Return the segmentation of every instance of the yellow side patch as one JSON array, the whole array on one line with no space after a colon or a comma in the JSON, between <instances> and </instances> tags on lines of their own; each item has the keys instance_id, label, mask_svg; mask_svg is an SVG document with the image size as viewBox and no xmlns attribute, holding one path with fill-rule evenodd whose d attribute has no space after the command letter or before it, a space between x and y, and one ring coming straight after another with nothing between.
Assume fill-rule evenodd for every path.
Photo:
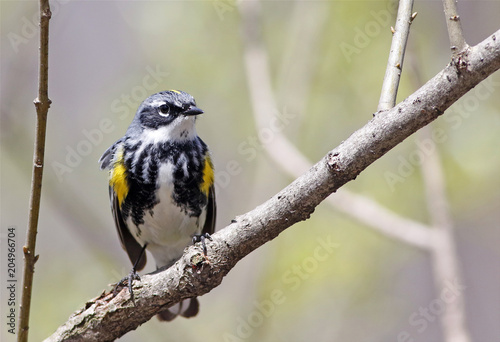
<instances>
[{"instance_id":1,"label":"yellow side patch","mask_svg":"<svg viewBox=\"0 0 500 342\"><path fill-rule=\"evenodd\" d=\"M201 184L200 185L200 190L208 197L209 190L212 185L213 185L214 181L214 171L212 163L210 157L207 155L205 158L204 164L203 175L203 180Z\"/></svg>"},{"instance_id":2,"label":"yellow side patch","mask_svg":"<svg viewBox=\"0 0 500 342\"><path fill-rule=\"evenodd\" d=\"M119 204L120 208L122 204L129 191L129 188L126 177L127 171L124 162L123 154L123 150L121 148L117 153L117 155L113 165L113 167L110 173L110 179L109 184L113 189L118 199Z\"/></svg>"},{"instance_id":3,"label":"yellow side patch","mask_svg":"<svg viewBox=\"0 0 500 342\"><path fill-rule=\"evenodd\" d=\"M173 93L181 94L180 91L172 89L169 91L175 92Z\"/></svg>"}]
</instances>

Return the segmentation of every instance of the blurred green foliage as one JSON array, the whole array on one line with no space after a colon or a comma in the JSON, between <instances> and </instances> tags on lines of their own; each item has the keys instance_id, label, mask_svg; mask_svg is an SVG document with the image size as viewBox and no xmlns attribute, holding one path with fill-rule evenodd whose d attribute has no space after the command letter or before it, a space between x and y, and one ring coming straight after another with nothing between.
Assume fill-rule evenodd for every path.
<instances>
[{"instance_id":1,"label":"blurred green foliage","mask_svg":"<svg viewBox=\"0 0 500 342\"><path fill-rule=\"evenodd\" d=\"M40 255L35 274L30 336L35 341L47 337L79 307L129 271L129 262L119 245L109 208L106 175L98 170L97 159L108 146L123 135L144 95L171 88L190 92L206 113L198 122L198 132L211 147L218 172L227 171L236 163L238 172L227 179L218 174L218 229L223 228L232 218L253 208L291 182L256 143L252 155L241 153L241 146L258 136L252 115L243 63L240 17L234 1L209 1L53 1L50 29L49 95L53 102L49 112L44 180L37 250ZM409 331L415 341L439 341L443 337L437 320L421 333L408 322L411 314L435 299L429 254L387 238L322 203L310 219L296 225L246 258L229 274L221 286L202 298L199 317L162 324L153 319L119 341L396 341L400 331ZM262 28L278 102L277 111L294 114L284 132L310 160L314 162L367 122L376 109L391 40L390 27L395 21L394 3L382 1L264 1ZM475 341L490 341L499 336L499 270L500 140L500 74L495 73L486 87L473 89L431 127L446 131L446 139L437 146L446 175L446 186L456 229L458 250L465 279L468 324ZM37 3L32 1L1 1L1 233L11 224L18 228L18 247L24 242L27 219L35 113L32 103L37 91ZM415 162L403 181L392 185L387 182L387 172L398 174L404 160L409 161L423 139L418 132L366 170L346 188L371 198L399 214L427 224L428 216L419 165ZM448 39L440 1L415 3L418 16L412 25L406 61L418 60L417 72L426 81L449 62ZM474 45L498 29L499 1L473 1L460 3L459 9L467 41ZM415 72L405 67L400 87L398 102L415 90ZM328 240L337 246L318 259L314 252Z\"/></svg>"}]
</instances>

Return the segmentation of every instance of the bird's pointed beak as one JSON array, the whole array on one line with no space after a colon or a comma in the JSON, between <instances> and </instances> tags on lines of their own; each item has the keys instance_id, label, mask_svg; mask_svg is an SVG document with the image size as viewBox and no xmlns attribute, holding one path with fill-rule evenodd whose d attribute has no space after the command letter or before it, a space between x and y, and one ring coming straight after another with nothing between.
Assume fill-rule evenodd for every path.
<instances>
[{"instance_id":1,"label":"bird's pointed beak","mask_svg":"<svg viewBox=\"0 0 500 342\"><path fill-rule=\"evenodd\" d=\"M188 108L188 109L183 112L182 113L182 114L187 116L198 115L203 113L203 110L193 105Z\"/></svg>"}]
</instances>

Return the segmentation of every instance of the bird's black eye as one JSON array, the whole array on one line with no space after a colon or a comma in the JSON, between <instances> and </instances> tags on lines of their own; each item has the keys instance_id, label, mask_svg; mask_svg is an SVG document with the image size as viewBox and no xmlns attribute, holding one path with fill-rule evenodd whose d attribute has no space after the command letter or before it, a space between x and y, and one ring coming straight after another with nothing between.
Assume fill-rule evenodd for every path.
<instances>
[{"instance_id":1,"label":"bird's black eye","mask_svg":"<svg viewBox=\"0 0 500 342\"><path fill-rule=\"evenodd\" d=\"M158 114L162 116L168 116L170 111L170 108L166 103L158 107Z\"/></svg>"}]
</instances>

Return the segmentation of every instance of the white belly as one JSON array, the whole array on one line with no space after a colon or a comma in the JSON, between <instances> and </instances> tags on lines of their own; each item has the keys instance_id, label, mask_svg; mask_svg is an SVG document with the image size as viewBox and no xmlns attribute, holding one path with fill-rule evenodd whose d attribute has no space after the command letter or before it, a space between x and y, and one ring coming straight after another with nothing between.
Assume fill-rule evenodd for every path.
<instances>
[{"instance_id":1,"label":"white belly","mask_svg":"<svg viewBox=\"0 0 500 342\"><path fill-rule=\"evenodd\" d=\"M172 175L172 165L168 164L160 166L158 181L159 185L158 196L159 203L154 207L152 211L146 211L144 218L144 224L139 225L139 229L132 223L130 217L127 223L133 230L133 234L141 245L148 244L147 248L152 254L155 260L157 267L169 266L182 256L185 247L191 244L192 238L194 234L200 234L206 217L206 210L203 210L200 217L191 217L187 215L185 211L174 203L172 198L173 186L171 175Z\"/></svg>"}]
</instances>

